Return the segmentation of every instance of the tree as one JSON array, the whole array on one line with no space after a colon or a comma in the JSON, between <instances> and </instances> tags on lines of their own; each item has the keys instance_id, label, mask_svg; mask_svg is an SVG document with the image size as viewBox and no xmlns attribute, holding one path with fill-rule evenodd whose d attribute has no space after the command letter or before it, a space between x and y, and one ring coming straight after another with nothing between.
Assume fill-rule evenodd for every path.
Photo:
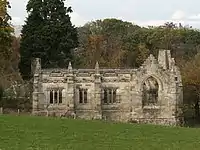
<instances>
[{"instance_id":1,"label":"tree","mask_svg":"<svg viewBox=\"0 0 200 150\"><path fill-rule=\"evenodd\" d=\"M10 66L10 62L12 55L12 42L13 38L12 34L14 30L13 29L9 22L11 19L10 15L7 13L7 9L10 8L9 2L6 0L1 0L0 3L0 59L0 79L1 77L0 83L0 87L3 88L5 87L8 80L10 80L11 75L12 77L12 72Z\"/></svg>"},{"instance_id":2,"label":"tree","mask_svg":"<svg viewBox=\"0 0 200 150\"><path fill-rule=\"evenodd\" d=\"M12 48L13 51L11 57L11 63L13 70L13 71L18 72L19 71L18 66L20 58L20 52L19 54L20 44L20 37L13 37Z\"/></svg>"},{"instance_id":3,"label":"tree","mask_svg":"<svg viewBox=\"0 0 200 150\"><path fill-rule=\"evenodd\" d=\"M21 59L19 67L22 75L24 79L29 79L31 71L31 59L34 57L38 57L42 59L42 68L59 67L67 67L68 61L73 61L73 49L77 47L78 43L77 32L75 27L71 24L69 13L73 12L72 11L71 7L64 7L64 0L29 0L27 7L27 11L29 15L24 26L23 27L22 32L20 49Z\"/></svg>"},{"instance_id":4,"label":"tree","mask_svg":"<svg viewBox=\"0 0 200 150\"><path fill-rule=\"evenodd\" d=\"M195 93L197 98L195 99L194 104L195 111L196 117L200 118L200 109L199 111L200 103L200 53L198 53L195 57L190 60L184 64L182 68L182 72L183 82L184 86L188 86L193 89L193 90Z\"/></svg>"},{"instance_id":5,"label":"tree","mask_svg":"<svg viewBox=\"0 0 200 150\"><path fill-rule=\"evenodd\" d=\"M140 27L131 23L116 19L105 19L103 20L98 20L91 22L88 23L78 29L79 41L79 46L77 51L77 55L75 55L79 57L79 60L82 60L80 67L86 67L91 68L91 64L93 64L94 65L96 61L99 61L101 67L110 67L108 68L115 67L113 68L121 67L125 67L127 62L129 63L128 59L127 61L127 55L129 58L129 51L134 51L134 47L133 45L138 42L139 43L140 42L136 37L134 41L130 39L133 39L132 33L137 30L141 28ZM136 35L139 36L139 34Z\"/></svg>"},{"instance_id":6,"label":"tree","mask_svg":"<svg viewBox=\"0 0 200 150\"><path fill-rule=\"evenodd\" d=\"M137 66L140 66L145 60L149 55L150 53L149 52L149 48L148 50L144 44L141 44L139 45L138 46L137 56L136 60Z\"/></svg>"},{"instance_id":7,"label":"tree","mask_svg":"<svg viewBox=\"0 0 200 150\"><path fill-rule=\"evenodd\" d=\"M11 49L12 37L13 29L9 23L8 23L11 19L10 15L7 12L7 8L10 8L10 6L8 2L6 1L8 0L1 0L0 3L0 58L2 58L9 59L9 58L11 54Z\"/></svg>"}]
</instances>

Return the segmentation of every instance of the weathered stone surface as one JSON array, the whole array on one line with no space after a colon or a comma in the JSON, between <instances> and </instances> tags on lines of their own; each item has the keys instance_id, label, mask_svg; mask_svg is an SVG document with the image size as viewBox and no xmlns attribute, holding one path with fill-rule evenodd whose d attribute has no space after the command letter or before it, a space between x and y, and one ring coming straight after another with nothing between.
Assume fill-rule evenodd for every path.
<instances>
[{"instance_id":1,"label":"weathered stone surface","mask_svg":"<svg viewBox=\"0 0 200 150\"><path fill-rule=\"evenodd\" d=\"M69 63L68 69L41 69L40 63L40 59L37 58L32 65L34 76L32 99L33 99L33 114L39 115L58 116L67 112L75 113L77 118L92 119L104 119L116 121L139 123L147 123L169 125L179 125L181 120L181 111L180 107L183 103L182 96L182 82L179 68L175 66L175 62L171 55L169 50L160 50L159 53L158 60L151 54L139 69L100 69L98 62L96 64L94 69L73 69L71 63Z\"/></svg>"}]
</instances>

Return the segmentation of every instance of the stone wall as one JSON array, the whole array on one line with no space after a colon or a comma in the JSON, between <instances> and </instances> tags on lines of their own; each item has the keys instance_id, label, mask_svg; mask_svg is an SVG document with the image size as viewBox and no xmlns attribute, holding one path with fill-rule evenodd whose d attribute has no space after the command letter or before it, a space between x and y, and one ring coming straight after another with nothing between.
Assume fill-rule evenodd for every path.
<instances>
[{"instance_id":1,"label":"stone wall","mask_svg":"<svg viewBox=\"0 0 200 150\"><path fill-rule=\"evenodd\" d=\"M48 112L49 114L54 113L54 115L59 115L68 112L75 113L77 117L86 119L103 118L109 120L127 122L131 121L141 123L141 122L146 123L174 125L178 124L181 112L180 107L182 104L182 84L180 72L176 65L174 60L171 56L169 50L160 50L159 53L158 60L155 59L153 55L149 56L140 68L136 69L100 69L97 62L94 69L73 69L71 63L69 63L68 69L41 69L40 63L40 59L36 58L32 66L34 75L33 92L33 113L38 114Z\"/></svg>"}]
</instances>

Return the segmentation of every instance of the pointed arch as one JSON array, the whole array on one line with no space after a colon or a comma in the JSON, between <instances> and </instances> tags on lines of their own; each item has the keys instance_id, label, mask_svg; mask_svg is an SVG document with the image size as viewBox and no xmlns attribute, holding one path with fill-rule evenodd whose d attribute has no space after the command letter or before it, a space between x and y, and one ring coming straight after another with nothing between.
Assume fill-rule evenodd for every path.
<instances>
[{"instance_id":1,"label":"pointed arch","mask_svg":"<svg viewBox=\"0 0 200 150\"><path fill-rule=\"evenodd\" d=\"M144 81L143 79L142 86L142 105L145 106L150 105L154 105L158 103L158 98L159 94L158 96L160 89L161 91L162 86L161 82L159 81L161 80L159 80L153 76L148 76L147 79L146 77Z\"/></svg>"},{"instance_id":2,"label":"pointed arch","mask_svg":"<svg viewBox=\"0 0 200 150\"><path fill-rule=\"evenodd\" d=\"M162 91L163 89L163 83L159 77L153 74L146 76L142 81L140 85L140 89L142 92L143 88L143 85L146 80L150 78L154 78L157 82L159 87L159 91Z\"/></svg>"}]
</instances>

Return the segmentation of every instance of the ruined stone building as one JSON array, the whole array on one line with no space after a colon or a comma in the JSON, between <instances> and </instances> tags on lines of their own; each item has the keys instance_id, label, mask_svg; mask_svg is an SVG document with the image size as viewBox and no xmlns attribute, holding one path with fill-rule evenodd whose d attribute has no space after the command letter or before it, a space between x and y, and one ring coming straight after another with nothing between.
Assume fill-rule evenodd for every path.
<instances>
[{"instance_id":1,"label":"ruined stone building","mask_svg":"<svg viewBox=\"0 0 200 150\"><path fill-rule=\"evenodd\" d=\"M53 114L58 116L66 112L73 112L78 118L89 119L101 118L109 120L127 122L129 121L141 123L147 123L171 125L178 125L180 122L180 107L182 103L182 84L180 72L178 68L175 64L174 58L171 58L170 50L159 50L158 60L151 54L142 65L142 66L137 69L100 69L98 62L94 68L95 69L73 69L71 63L69 63L68 69L43 69L42 70L39 57L35 59L32 64L32 69L34 76L33 91L32 95L33 103L33 114L38 115L44 115L48 112L49 116Z\"/></svg>"}]
</instances>

